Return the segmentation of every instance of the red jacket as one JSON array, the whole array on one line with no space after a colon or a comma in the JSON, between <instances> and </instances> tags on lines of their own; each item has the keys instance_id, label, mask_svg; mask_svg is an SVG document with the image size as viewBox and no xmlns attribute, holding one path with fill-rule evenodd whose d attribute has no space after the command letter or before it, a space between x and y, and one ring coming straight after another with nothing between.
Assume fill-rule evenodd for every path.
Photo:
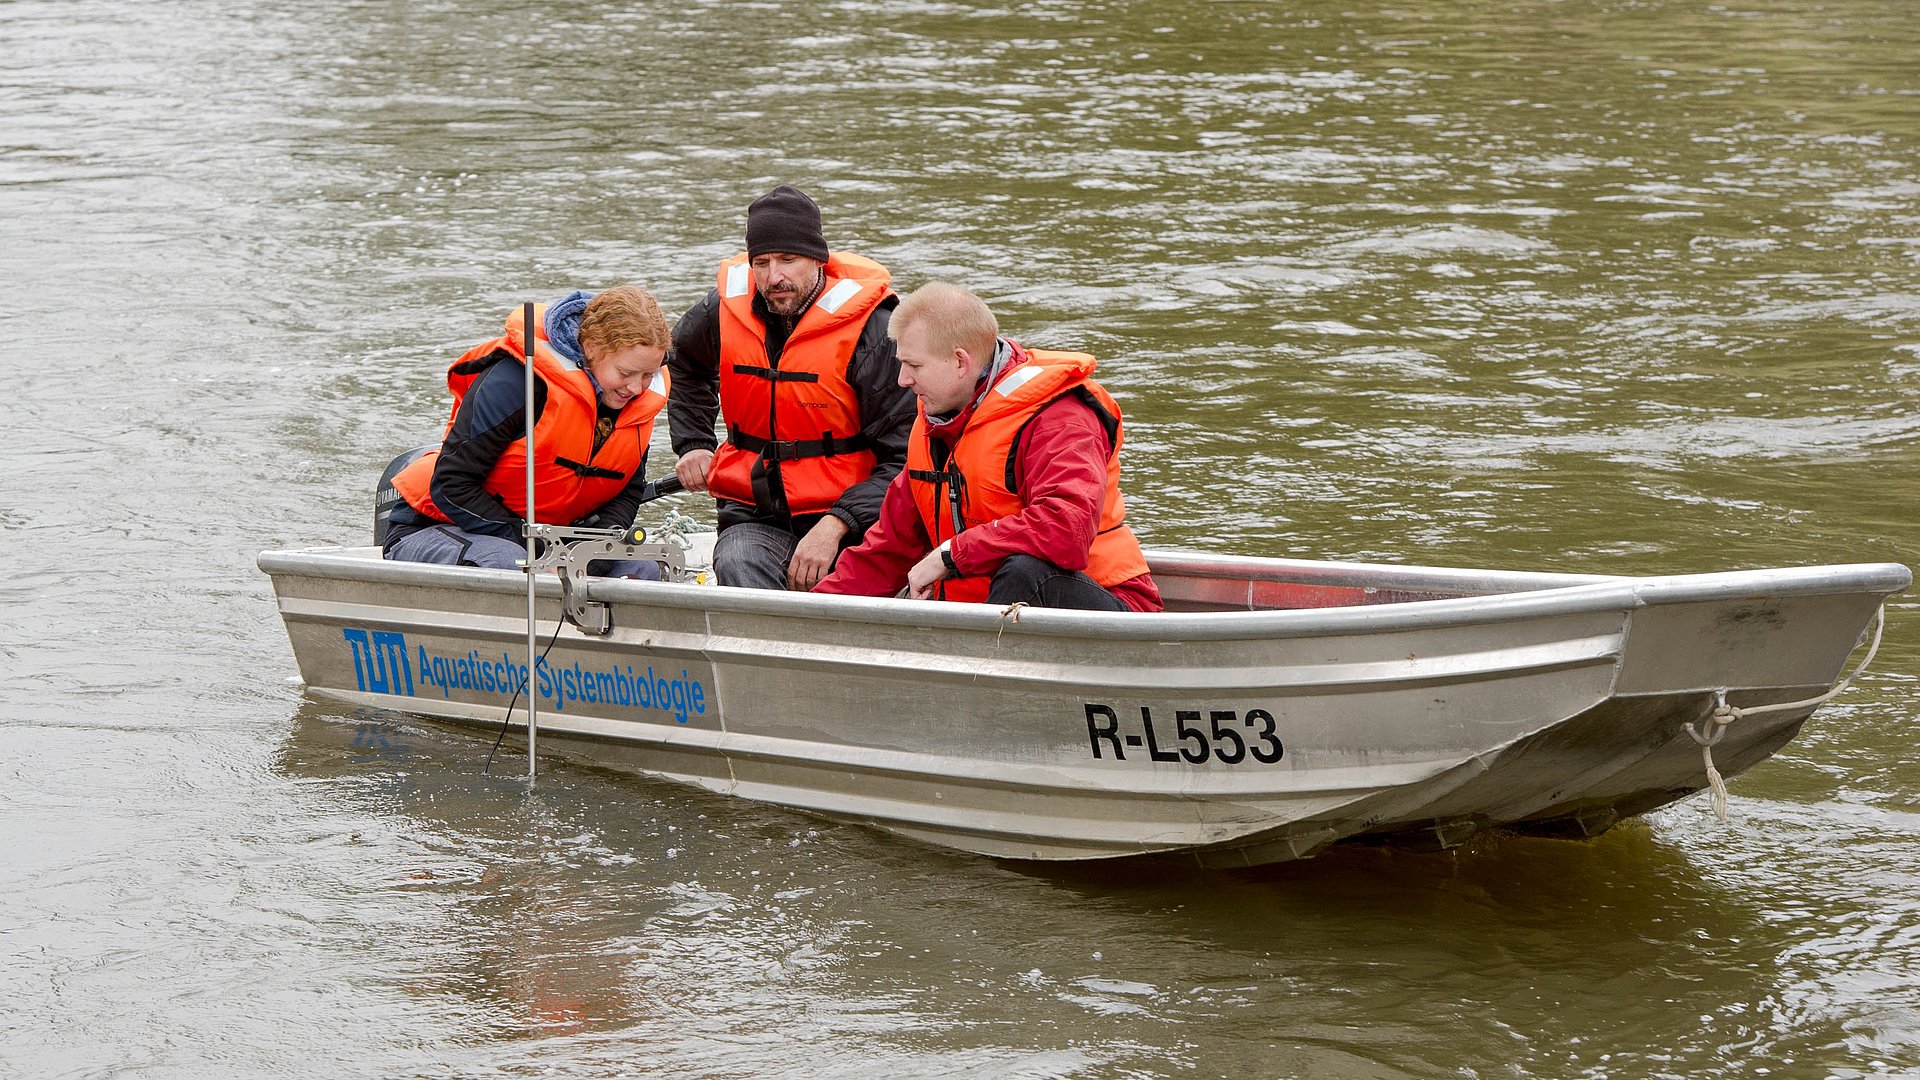
<instances>
[{"instance_id":1,"label":"red jacket","mask_svg":"<svg viewBox=\"0 0 1920 1080\"><path fill-rule=\"evenodd\" d=\"M1050 404L1034 417L1021 441L1015 468L1025 507L1017 513L965 530L952 540L949 550L957 568L965 575L991 576L1009 555L1026 553L1070 571L1085 569L1107 487L1108 436L1090 406L1069 395ZM833 571L814 588L816 592L853 595L891 596L906 586L908 570L934 546L922 523L903 470L888 486L878 519L860 545L842 552ZM1107 587L1133 611L1160 611L1165 606L1149 573ZM971 418L971 406L952 422L934 430L934 437L953 443ZM1024 350L1016 350L1016 363L1025 361Z\"/></svg>"}]
</instances>

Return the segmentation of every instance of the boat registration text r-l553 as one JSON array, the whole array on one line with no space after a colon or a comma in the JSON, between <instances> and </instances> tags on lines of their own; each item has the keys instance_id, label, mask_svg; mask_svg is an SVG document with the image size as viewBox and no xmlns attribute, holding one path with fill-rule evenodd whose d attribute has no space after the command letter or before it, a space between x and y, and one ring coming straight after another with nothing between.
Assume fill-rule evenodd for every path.
<instances>
[{"instance_id":1,"label":"boat registration text r-l553","mask_svg":"<svg viewBox=\"0 0 1920 1080\"><path fill-rule=\"evenodd\" d=\"M1126 749L1143 750L1150 761L1202 764L1212 761L1231 766L1250 763L1271 764L1281 761L1285 752L1273 714L1258 707L1244 712L1222 709L1175 709L1170 740L1158 731L1150 707L1140 705L1137 730L1130 720L1124 724L1116 707L1086 702L1084 707L1092 758L1126 761Z\"/></svg>"}]
</instances>

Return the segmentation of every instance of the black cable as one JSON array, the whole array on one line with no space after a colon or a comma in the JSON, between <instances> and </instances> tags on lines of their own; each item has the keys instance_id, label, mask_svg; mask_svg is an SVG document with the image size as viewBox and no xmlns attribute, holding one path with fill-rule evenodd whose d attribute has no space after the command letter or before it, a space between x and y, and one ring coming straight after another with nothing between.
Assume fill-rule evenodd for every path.
<instances>
[{"instance_id":1,"label":"black cable","mask_svg":"<svg viewBox=\"0 0 1920 1080\"><path fill-rule=\"evenodd\" d=\"M512 711L523 688L530 689L530 685L537 676L538 661L530 669L526 686L517 686L507 708L500 729L483 767L483 775L490 774L491 764L510 726ZM676 476L669 476L645 484L639 503L644 503L686 490ZM543 661L555 644L563 622L557 622L555 631L546 648L541 651L539 661ZM528 316L528 340L532 338L531 305L527 306Z\"/></svg>"},{"instance_id":2,"label":"black cable","mask_svg":"<svg viewBox=\"0 0 1920 1080\"><path fill-rule=\"evenodd\" d=\"M522 688L531 691L533 682L537 675L538 663L543 661L554 646L565 620L561 620L556 622L555 631L546 648L542 650L537 661L530 668L527 680L522 686L516 686L514 694L509 703L498 734L483 767L483 775L490 775L490 767L495 755L502 744L505 735L510 726L511 714Z\"/></svg>"}]
</instances>

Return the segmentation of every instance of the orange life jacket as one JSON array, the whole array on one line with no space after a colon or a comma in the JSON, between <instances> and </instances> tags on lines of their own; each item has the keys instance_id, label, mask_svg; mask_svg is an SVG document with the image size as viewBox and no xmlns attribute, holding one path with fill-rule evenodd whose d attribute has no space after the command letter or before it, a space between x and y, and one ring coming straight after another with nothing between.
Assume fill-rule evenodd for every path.
<instances>
[{"instance_id":1,"label":"orange life jacket","mask_svg":"<svg viewBox=\"0 0 1920 1080\"><path fill-rule=\"evenodd\" d=\"M911 433L906 465L909 487L925 531L936 545L962 531L1020 512L1026 504L1014 487L1019 438L1030 420L1044 407L1063 396L1074 394L1091 406L1107 431L1110 447L1106 463L1106 489L1085 573L1105 588L1147 573L1148 566L1137 539L1125 523L1125 507L1120 485L1121 412L1111 395L1088 377L1097 363L1092 355L1030 349L1027 361L1006 371L974 409L943 467L936 466L923 403ZM992 581L988 576L948 578L939 583L940 599L983 603Z\"/></svg>"},{"instance_id":2,"label":"orange life jacket","mask_svg":"<svg viewBox=\"0 0 1920 1080\"><path fill-rule=\"evenodd\" d=\"M535 375L547 386L546 398L534 430L536 522L565 525L593 512L620 493L641 466L656 417L667 402L668 384L664 367L646 390L621 409L615 427L596 452L597 395L587 373L559 356L548 343L544 326L545 305L535 305ZM482 374L504 357L524 361L524 317L518 309L507 318L504 336L471 348L449 367L447 381L454 400L448 430L465 396ZM510 510L526 518L526 441L523 436L506 447L485 481L485 489L500 497ZM439 453L436 449L402 470L393 480L394 489L418 512L437 521L450 520L430 499L431 479Z\"/></svg>"},{"instance_id":3,"label":"orange life jacket","mask_svg":"<svg viewBox=\"0 0 1920 1080\"><path fill-rule=\"evenodd\" d=\"M755 294L749 257L740 253L719 267L719 397L729 433L716 452L707 480L710 492L717 497L795 516L824 513L848 488L870 476L878 460L862 430L859 395L846 379L846 369L871 311L893 293L887 268L864 257L835 251L823 266L825 281L787 339L777 363L768 363L766 328L752 309Z\"/></svg>"}]
</instances>

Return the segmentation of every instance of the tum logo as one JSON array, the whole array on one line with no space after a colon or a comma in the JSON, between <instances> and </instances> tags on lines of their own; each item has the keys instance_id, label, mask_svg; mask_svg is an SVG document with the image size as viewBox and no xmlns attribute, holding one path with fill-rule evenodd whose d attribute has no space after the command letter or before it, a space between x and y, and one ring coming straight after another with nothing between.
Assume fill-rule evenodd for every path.
<instances>
[{"instance_id":1,"label":"tum logo","mask_svg":"<svg viewBox=\"0 0 1920 1080\"><path fill-rule=\"evenodd\" d=\"M404 635L400 633L348 628L343 630L344 637L352 649L358 691L366 692L413 695L413 683Z\"/></svg>"}]
</instances>

